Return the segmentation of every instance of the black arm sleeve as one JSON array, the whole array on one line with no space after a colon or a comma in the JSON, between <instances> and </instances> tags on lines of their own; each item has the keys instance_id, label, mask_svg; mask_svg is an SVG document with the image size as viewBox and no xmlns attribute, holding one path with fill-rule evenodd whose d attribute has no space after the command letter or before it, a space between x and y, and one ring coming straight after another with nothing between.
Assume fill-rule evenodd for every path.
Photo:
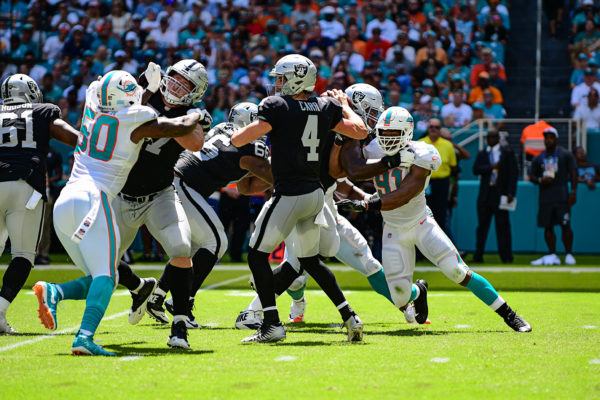
<instances>
[{"instance_id":1,"label":"black arm sleeve","mask_svg":"<svg viewBox=\"0 0 600 400\"><path fill-rule=\"evenodd\" d=\"M270 96L261 101L258 107L258 117L268 123L272 126L273 130L276 130L276 128L281 122L280 120L282 115L286 114L280 110L287 109L287 104L283 98L279 96Z\"/></svg>"}]
</instances>

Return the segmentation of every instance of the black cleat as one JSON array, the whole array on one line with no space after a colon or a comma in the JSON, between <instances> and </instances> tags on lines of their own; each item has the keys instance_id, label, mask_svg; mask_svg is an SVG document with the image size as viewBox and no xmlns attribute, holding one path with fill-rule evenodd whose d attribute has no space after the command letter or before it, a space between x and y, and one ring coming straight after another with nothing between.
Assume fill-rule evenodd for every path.
<instances>
[{"instance_id":1,"label":"black cleat","mask_svg":"<svg viewBox=\"0 0 600 400\"><path fill-rule=\"evenodd\" d=\"M512 309L504 319L505 323L514 330L518 332L531 332L532 330L531 326Z\"/></svg>"},{"instance_id":2,"label":"black cleat","mask_svg":"<svg viewBox=\"0 0 600 400\"><path fill-rule=\"evenodd\" d=\"M187 330L186 325L184 321L180 321L172 324L171 330L171 334L169 337L167 344L170 347L185 349L189 349L191 348L187 340Z\"/></svg>"},{"instance_id":3,"label":"black cleat","mask_svg":"<svg viewBox=\"0 0 600 400\"><path fill-rule=\"evenodd\" d=\"M256 333L246 338L242 339L242 343L255 342L265 343L281 341L285 340L286 334L284 327L279 320L277 323L263 322L262 326L258 330Z\"/></svg>"},{"instance_id":4,"label":"black cleat","mask_svg":"<svg viewBox=\"0 0 600 400\"><path fill-rule=\"evenodd\" d=\"M428 284L425 280L419 279L414 283L419 287L420 293L418 298L414 300L415 315L415 319L418 324L423 324L427 321L428 315L428 307L427 298Z\"/></svg>"},{"instance_id":5,"label":"black cleat","mask_svg":"<svg viewBox=\"0 0 600 400\"><path fill-rule=\"evenodd\" d=\"M148 278L143 280L143 286L139 290L137 294L131 292L132 300L132 305L129 311L129 323L133 325L137 324L142 318L145 313L147 308L147 304L150 297L153 293L156 287L157 283L156 278Z\"/></svg>"},{"instance_id":6,"label":"black cleat","mask_svg":"<svg viewBox=\"0 0 600 400\"><path fill-rule=\"evenodd\" d=\"M186 316L186 327L189 329L198 329L202 328L196 321L192 311L195 308L194 303L194 298L189 298L189 307L188 312ZM174 314L173 297L167 299L164 304L166 309L171 315L176 315Z\"/></svg>"},{"instance_id":7,"label":"black cleat","mask_svg":"<svg viewBox=\"0 0 600 400\"><path fill-rule=\"evenodd\" d=\"M153 318L160 323L164 324L168 324L170 321L164 310L163 305L165 300L165 296L153 293L147 303L147 307L146 312Z\"/></svg>"}]
</instances>

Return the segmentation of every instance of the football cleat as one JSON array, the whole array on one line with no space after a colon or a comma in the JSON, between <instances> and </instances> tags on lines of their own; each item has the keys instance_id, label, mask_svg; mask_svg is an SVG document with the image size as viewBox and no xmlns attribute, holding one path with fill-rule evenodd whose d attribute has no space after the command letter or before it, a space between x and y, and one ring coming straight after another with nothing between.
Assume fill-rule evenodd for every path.
<instances>
[{"instance_id":1,"label":"football cleat","mask_svg":"<svg viewBox=\"0 0 600 400\"><path fill-rule=\"evenodd\" d=\"M170 321L169 317L167 316L163 307L163 304L165 300L165 296L153 293L147 303L147 307L146 312L153 318L160 323L164 324L168 324Z\"/></svg>"},{"instance_id":2,"label":"football cleat","mask_svg":"<svg viewBox=\"0 0 600 400\"><path fill-rule=\"evenodd\" d=\"M129 323L133 325L137 324L143 317L147 309L147 304L150 297L153 293L157 285L157 282L155 278L147 278L143 280L143 286L139 290L137 294L131 292L132 300L132 305L129 311Z\"/></svg>"},{"instance_id":3,"label":"football cleat","mask_svg":"<svg viewBox=\"0 0 600 400\"><path fill-rule=\"evenodd\" d=\"M256 330L260 328L263 322L262 313L259 311L247 310L243 310L238 316L235 323L235 328L242 330Z\"/></svg>"},{"instance_id":4,"label":"football cleat","mask_svg":"<svg viewBox=\"0 0 600 400\"><path fill-rule=\"evenodd\" d=\"M347 338L348 342L362 341L363 335L363 331L364 325L357 315L355 314L345 321L343 325L347 328L347 333L348 337Z\"/></svg>"},{"instance_id":5,"label":"football cleat","mask_svg":"<svg viewBox=\"0 0 600 400\"><path fill-rule=\"evenodd\" d=\"M57 306L60 300L58 291L55 284L39 281L34 285L33 289L39 303L38 314L42 324L48 329L53 330L57 330L57 325L56 314Z\"/></svg>"},{"instance_id":6,"label":"football cleat","mask_svg":"<svg viewBox=\"0 0 600 400\"><path fill-rule=\"evenodd\" d=\"M286 337L286 333L284 328L280 321L275 323L264 322L255 334L252 335L243 339L242 338L242 343L257 342L261 343L265 343L283 341Z\"/></svg>"},{"instance_id":7,"label":"football cleat","mask_svg":"<svg viewBox=\"0 0 600 400\"><path fill-rule=\"evenodd\" d=\"M295 300L292 301L289 317L289 323L297 323L304 322L304 315L306 307L306 299L304 295L302 299L297 301Z\"/></svg>"},{"instance_id":8,"label":"football cleat","mask_svg":"<svg viewBox=\"0 0 600 400\"><path fill-rule=\"evenodd\" d=\"M428 308L427 297L428 283L424 280L420 279L414 283L419 287L420 293L418 298L414 300L415 321L419 324L423 324L426 323L428 315Z\"/></svg>"},{"instance_id":9,"label":"football cleat","mask_svg":"<svg viewBox=\"0 0 600 400\"><path fill-rule=\"evenodd\" d=\"M116 354L108 351L104 349L98 344L93 341L93 337L84 335L77 333L71 349L73 355L88 355L111 356L116 356Z\"/></svg>"},{"instance_id":10,"label":"football cleat","mask_svg":"<svg viewBox=\"0 0 600 400\"><path fill-rule=\"evenodd\" d=\"M409 303L403 311L404 316L407 323L411 324L413 323L417 324L415 317L415 309L413 304Z\"/></svg>"},{"instance_id":11,"label":"football cleat","mask_svg":"<svg viewBox=\"0 0 600 400\"><path fill-rule=\"evenodd\" d=\"M13 334L18 332L10 326L7 321L6 318L5 314L0 314L0 334Z\"/></svg>"},{"instance_id":12,"label":"football cleat","mask_svg":"<svg viewBox=\"0 0 600 400\"><path fill-rule=\"evenodd\" d=\"M186 317L186 327L189 329L200 329L203 327L196 322L195 317L191 311L195 308L194 303L194 298L189 298L189 309L188 313ZM165 309L172 315L174 315L173 298L171 297L165 301Z\"/></svg>"},{"instance_id":13,"label":"football cleat","mask_svg":"<svg viewBox=\"0 0 600 400\"><path fill-rule=\"evenodd\" d=\"M168 339L167 344L169 347L185 349L189 349L191 348L187 339L187 330L186 325L184 321L178 321L177 323L173 322L171 329L171 334Z\"/></svg>"},{"instance_id":14,"label":"football cleat","mask_svg":"<svg viewBox=\"0 0 600 400\"><path fill-rule=\"evenodd\" d=\"M514 330L518 332L531 332L532 330L531 326L512 309L504 319L505 323Z\"/></svg>"}]
</instances>

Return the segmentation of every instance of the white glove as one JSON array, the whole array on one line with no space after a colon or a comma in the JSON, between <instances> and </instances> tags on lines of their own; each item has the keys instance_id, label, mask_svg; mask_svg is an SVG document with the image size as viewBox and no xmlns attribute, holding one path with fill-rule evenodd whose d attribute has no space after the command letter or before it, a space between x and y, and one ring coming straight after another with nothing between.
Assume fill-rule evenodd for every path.
<instances>
[{"instance_id":1,"label":"white glove","mask_svg":"<svg viewBox=\"0 0 600 400\"><path fill-rule=\"evenodd\" d=\"M203 129L204 133L208 133L212 125L213 121L213 120L209 112L205 109L194 108L189 110L188 110L187 114L190 114L196 112L201 114L201 117L198 123Z\"/></svg>"},{"instance_id":2,"label":"white glove","mask_svg":"<svg viewBox=\"0 0 600 400\"><path fill-rule=\"evenodd\" d=\"M159 88L162 77L161 76L161 67L157 64L153 62L150 62L144 74L148 83L147 90L151 91L152 93L156 93Z\"/></svg>"},{"instance_id":3,"label":"white glove","mask_svg":"<svg viewBox=\"0 0 600 400\"><path fill-rule=\"evenodd\" d=\"M410 147L406 147L400 151L400 163L399 167L402 168L410 168L413 164L415 160L415 155L414 151Z\"/></svg>"}]
</instances>

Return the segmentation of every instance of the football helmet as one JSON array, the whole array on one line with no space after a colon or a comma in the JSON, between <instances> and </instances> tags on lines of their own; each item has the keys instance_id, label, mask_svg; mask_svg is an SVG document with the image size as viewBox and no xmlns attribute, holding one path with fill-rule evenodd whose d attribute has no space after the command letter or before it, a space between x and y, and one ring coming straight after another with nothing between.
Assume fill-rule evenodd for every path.
<instances>
[{"instance_id":1,"label":"football helmet","mask_svg":"<svg viewBox=\"0 0 600 400\"><path fill-rule=\"evenodd\" d=\"M376 133L376 138L381 149L386 155L394 155L403 148L407 146L412 139L414 126L414 120L409 111L402 107L390 107L383 112L379 118L375 127ZM392 136L382 134L386 131L395 131L399 133Z\"/></svg>"},{"instance_id":2,"label":"football helmet","mask_svg":"<svg viewBox=\"0 0 600 400\"><path fill-rule=\"evenodd\" d=\"M278 61L269 73L270 76L276 78L274 86L276 95L295 95L305 91L312 92L315 87L317 75L317 69L311 60L299 54L292 54L283 57Z\"/></svg>"},{"instance_id":3,"label":"football helmet","mask_svg":"<svg viewBox=\"0 0 600 400\"><path fill-rule=\"evenodd\" d=\"M192 59L186 59L178 62L168 68L160 83L160 91L166 102L172 105L179 105L190 106L201 99L207 89L208 83L208 77L205 67L200 63ZM192 84L191 88L186 87L184 83L174 77L176 73Z\"/></svg>"},{"instance_id":4,"label":"football helmet","mask_svg":"<svg viewBox=\"0 0 600 400\"><path fill-rule=\"evenodd\" d=\"M99 82L97 86L98 108L104 112L116 112L124 108L141 104L142 95L143 91L142 87L138 85L135 78L128 72L120 70L110 72L99 78Z\"/></svg>"},{"instance_id":5,"label":"football helmet","mask_svg":"<svg viewBox=\"0 0 600 400\"><path fill-rule=\"evenodd\" d=\"M354 84L348 87L345 92L348 97L353 108L356 112L363 120L368 130L371 131L375 126L380 116L384 109L382 95L376 88L368 84L361 83L357 84Z\"/></svg>"},{"instance_id":6,"label":"football helmet","mask_svg":"<svg viewBox=\"0 0 600 400\"><path fill-rule=\"evenodd\" d=\"M258 107L256 104L249 102L241 102L232 107L229 114L228 121L233 124L236 128L240 128L244 127L248 125L257 119Z\"/></svg>"},{"instance_id":7,"label":"football helmet","mask_svg":"<svg viewBox=\"0 0 600 400\"><path fill-rule=\"evenodd\" d=\"M15 74L5 79L0 88L0 95L3 104L7 105L11 104L30 103L39 103L43 102L43 96L36 82L30 77L24 74Z\"/></svg>"}]
</instances>

